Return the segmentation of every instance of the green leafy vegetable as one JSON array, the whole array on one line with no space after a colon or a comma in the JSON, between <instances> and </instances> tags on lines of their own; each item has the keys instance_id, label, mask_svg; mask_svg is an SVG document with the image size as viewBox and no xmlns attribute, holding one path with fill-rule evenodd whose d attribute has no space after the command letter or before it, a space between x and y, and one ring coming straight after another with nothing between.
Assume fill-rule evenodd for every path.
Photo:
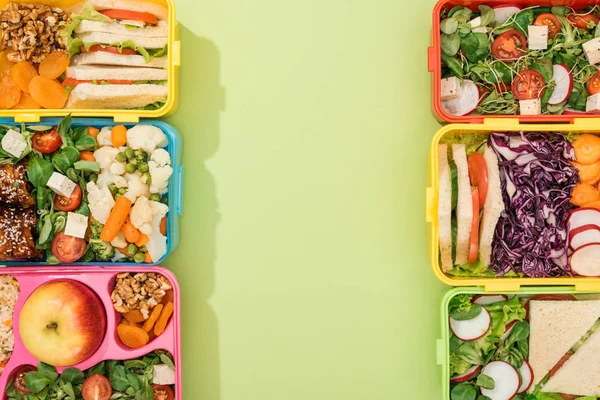
<instances>
[{"instance_id":1,"label":"green leafy vegetable","mask_svg":"<svg viewBox=\"0 0 600 400\"><path fill-rule=\"evenodd\" d=\"M449 56L454 56L458 51L461 45L461 41L457 33L447 35L449 34L441 34L441 46L443 53Z\"/></svg>"},{"instance_id":2,"label":"green leafy vegetable","mask_svg":"<svg viewBox=\"0 0 600 400\"><path fill-rule=\"evenodd\" d=\"M451 392L451 400L476 400L477 395L477 391L474 386L468 383L461 383L453 388Z\"/></svg>"},{"instance_id":3,"label":"green leafy vegetable","mask_svg":"<svg viewBox=\"0 0 600 400\"><path fill-rule=\"evenodd\" d=\"M94 161L83 160L74 163L74 167L76 170L80 170L86 172L99 172L100 170L100 165L99 163Z\"/></svg>"},{"instance_id":4,"label":"green leafy vegetable","mask_svg":"<svg viewBox=\"0 0 600 400\"><path fill-rule=\"evenodd\" d=\"M476 381L476 385L489 390L493 390L495 388L495 384L494 379L488 376L483 374L479 374Z\"/></svg>"},{"instance_id":5,"label":"green leafy vegetable","mask_svg":"<svg viewBox=\"0 0 600 400\"><path fill-rule=\"evenodd\" d=\"M53 173L54 169L52 163L40 157L32 157L29 162L27 169L28 179L35 187L46 186L48 181Z\"/></svg>"},{"instance_id":6,"label":"green leafy vegetable","mask_svg":"<svg viewBox=\"0 0 600 400\"><path fill-rule=\"evenodd\" d=\"M450 17L441 21L440 26L441 31L446 34L450 35L456 32L458 28L458 21L456 18Z\"/></svg>"}]
</instances>

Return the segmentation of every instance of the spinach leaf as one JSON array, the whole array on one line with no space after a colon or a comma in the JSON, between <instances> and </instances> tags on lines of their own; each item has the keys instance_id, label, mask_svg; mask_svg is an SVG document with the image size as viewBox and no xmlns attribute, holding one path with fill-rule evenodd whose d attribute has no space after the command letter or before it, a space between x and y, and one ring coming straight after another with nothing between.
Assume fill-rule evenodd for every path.
<instances>
[{"instance_id":1,"label":"spinach leaf","mask_svg":"<svg viewBox=\"0 0 600 400\"><path fill-rule=\"evenodd\" d=\"M82 262L91 262L95 259L95 255L91 247L91 245L88 245L86 251L79 261Z\"/></svg>"},{"instance_id":2,"label":"spinach leaf","mask_svg":"<svg viewBox=\"0 0 600 400\"><path fill-rule=\"evenodd\" d=\"M559 52L554 54L554 63L557 64L563 64L568 65L569 69L573 69L577 62L577 57L576 55L564 52Z\"/></svg>"},{"instance_id":3,"label":"spinach leaf","mask_svg":"<svg viewBox=\"0 0 600 400\"><path fill-rule=\"evenodd\" d=\"M484 27L488 25L494 21L495 19L495 12L491 7L484 5L479 5L480 14L481 20L481 26Z\"/></svg>"},{"instance_id":4,"label":"spinach leaf","mask_svg":"<svg viewBox=\"0 0 600 400\"><path fill-rule=\"evenodd\" d=\"M126 368L122 365L115 365L109 373L109 379L113 388L114 389L120 391L124 391L128 389L131 385L127 377Z\"/></svg>"},{"instance_id":5,"label":"spinach leaf","mask_svg":"<svg viewBox=\"0 0 600 400\"><path fill-rule=\"evenodd\" d=\"M40 157L34 156L29 161L27 169L28 179L35 187L39 187L46 186L50 178L54 171L53 165L48 161Z\"/></svg>"},{"instance_id":6,"label":"spinach leaf","mask_svg":"<svg viewBox=\"0 0 600 400\"><path fill-rule=\"evenodd\" d=\"M483 395L479 395L477 398L477 400L493 400L487 396ZM513 400L520 400L516 397L513 397ZM521 395L516 395L519 396Z\"/></svg>"},{"instance_id":7,"label":"spinach leaf","mask_svg":"<svg viewBox=\"0 0 600 400\"><path fill-rule=\"evenodd\" d=\"M586 111L586 104L588 96L588 92L584 85L583 85L575 81L572 92L567 102L571 108L582 111Z\"/></svg>"},{"instance_id":8,"label":"spinach leaf","mask_svg":"<svg viewBox=\"0 0 600 400\"><path fill-rule=\"evenodd\" d=\"M510 335L509 340L512 343L521 341L525 340L529 337L530 331L530 326L527 322L519 321L514 325Z\"/></svg>"},{"instance_id":9,"label":"spinach leaf","mask_svg":"<svg viewBox=\"0 0 600 400\"><path fill-rule=\"evenodd\" d=\"M441 36L441 47L443 53L449 56L454 56L458 51L460 47L461 41L459 37L456 33L450 35L442 33Z\"/></svg>"},{"instance_id":10,"label":"spinach leaf","mask_svg":"<svg viewBox=\"0 0 600 400\"><path fill-rule=\"evenodd\" d=\"M447 56L448 55L442 53L442 61L455 75L457 77L461 79L463 78L463 70L462 66L459 62L455 57Z\"/></svg>"},{"instance_id":11,"label":"spinach leaf","mask_svg":"<svg viewBox=\"0 0 600 400\"><path fill-rule=\"evenodd\" d=\"M94 172L96 173L100 171L100 166L98 162L86 160L82 160L75 163L74 164L74 168L85 172Z\"/></svg>"},{"instance_id":12,"label":"spinach leaf","mask_svg":"<svg viewBox=\"0 0 600 400\"><path fill-rule=\"evenodd\" d=\"M533 25L534 19L534 15L533 10L529 8L521 11L512 17L513 21L514 21L515 27L518 30L527 37L528 35L528 26Z\"/></svg>"},{"instance_id":13,"label":"spinach leaf","mask_svg":"<svg viewBox=\"0 0 600 400\"><path fill-rule=\"evenodd\" d=\"M62 119L59 124L57 129L60 136L62 140L61 148L65 148L68 146L72 146L74 141L70 138L68 134L72 124L72 119L71 115L68 115Z\"/></svg>"},{"instance_id":14,"label":"spinach leaf","mask_svg":"<svg viewBox=\"0 0 600 400\"><path fill-rule=\"evenodd\" d=\"M441 31L446 34L450 35L456 32L458 28L458 23L457 19L453 18L452 16L441 21L440 26Z\"/></svg>"},{"instance_id":15,"label":"spinach leaf","mask_svg":"<svg viewBox=\"0 0 600 400\"><path fill-rule=\"evenodd\" d=\"M68 368L63 371L61 376L63 381L67 383L69 383L73 385L77 385L83 383L84 379L84 373L80 370L76 368Z\"/></svg>"},{"instance_id":16,"label":"spinach leaf","mask_svg":"<svg viewBox=\"0 0 600 400\"><path fill-rule=\"evenodd\" d=\"M467 35L461 38L460 43L460 50L467 54L475 53L477 50L479 46L479 42L475 35L472 33L468 33Z\"/></svg>"},{"instance_id":17,"label":"spinach leaf","mask_svg":"<svg viewBox=\"0 0 600 400\"><path fill-rule=\"evenodd\" d=\"M489 83L497 83L502 82L507 84L511 83L513 79L511 70L507 66L505 63L498 61L490 64L490 68Z\"/></svg>"},{"instance_id":18,"label":"spinach leaf","mask_svg":"<svg viewBox=\"0 0 600 400\"><path fill-rule=\"evenodd\" d=\"M88 204L86 202L82 202L78 208L75 212L75 213L80 214L85 216L90 217L91 214L90 211Z\"/></svg>"},{"instance_id":19,"label":"spinach leaf","mask_svg":"<svg viewBox=\"0 0 600 400\"><path fill-rule=\"evenodd\" d=\"M452 8L449 13L449 17L453 17L458 19L462 19L464 21L468 20L471 16L473 12L469 9L465 7L459 6L455 6L457 7Z\"/></svg>"},{"instance_id":20,"label":"spinach leaf","mask_svg":"<svg viewBox=\"0 0 600 400\"><path fill-rule=\"evenodd\" d=\"M38 393L42 391L46 386L52 384L53 380L46 376L44 372L40 371L33 371L35 372L30 372L25 375L25 385L27 389L34 393Z\"/></svg>"},{"instance_id":21,"label":"spinach leaf","mask_svg":"<svg viewBox=\"0 0 600 400\"><path fill-rule=\"evenodd\" d=\"M460 310L452 312L450 315L453 319L459 321L470 320L480 315L482 311L483 310L481 306L474 304L470 309L466 310Z\"/></svg>"},{"instance_id":22,"label":"spinach leaf","mask_svg":"<svg viewBox=\"0 0 600 400\"><path fill-rule=\"evenodd\" d=\"M546 83L548 83L552 80L553 76L553 66L551 58L541 58L535 60L530 67L535 70L541 73Z\"/></svg>"},{"instance_id":23,"label":"spinach leaf","mask_svg":"<svg viewBox=\"0 0 600 400\"><path fill-rule=\"evenodd\" d=\"M490 44L486 35L482 33L477 33L472 34L477 38L478 42L478 46L477 50L473 53L467 54L467 58L471 63L476 63L487 58L490 53Z\"/></svg>"},{"instance_id":24,"label":"spinach leaf","mask_svg":"<svg viewBox=\"0 0 600 400\"><path fill-rule=\"evenodd\" d=\"M88 377L95 374L106 375L106 366L104 361L101 362L95 365L87 371L87 373Z\"/></svg>"},{"instance_id":25,"label":"spinach leaf","mask_svg":"<svg viewBox=\"0 0 600 400\"><path fill-rule=\"evenodd\" d=\"M489 390L493 390L495 388L495 384L494 379L489 376L483 374L479 374L476 381L476 385L484 388Z\"/></svg>"},{"instance_id":26,"label":"spinach leaf","mask_svg":"<svg viewBox=\"0 0 600 400\"><path fill-rule=\"evenodd\" d=\"M52 158L52 163L55 168L64 174L70 168L78 161L80 153L76 148L71 146L68 146L63 148L60 152L55 154Z\"/></svg>"},{"instance_id":27,"label":"spinach leaf","mask_svg":"<svg viewBox=\"0 0 600 400\"><path fill-rule=\"evenodd\" d=\"M475 400L477 396L477 392L475 388L471 384L465 383L461 383L453 388L451 392L451 400Z\"/></svg>"}]
</instances>

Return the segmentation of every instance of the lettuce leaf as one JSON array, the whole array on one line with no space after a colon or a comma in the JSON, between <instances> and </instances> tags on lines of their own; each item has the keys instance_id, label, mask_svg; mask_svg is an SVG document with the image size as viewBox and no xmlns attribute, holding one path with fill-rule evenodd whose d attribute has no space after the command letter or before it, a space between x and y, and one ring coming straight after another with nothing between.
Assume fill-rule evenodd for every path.
<instances>
[{"instance_id":1,"label":"lettuce leaf","mask_svg":"<svg viewBox=\"0 0 600 400\"><path fill-rule=\"evenodd\" d=\"M86 4L82 9L79 14L71 14L71 23L64 25L64 29L62 30L61 35L65 37L72 37L74 31L80 24L82 20L86 20L102 22L113 22L113 20L105 15L98 12L94 8L91 4Z\"/></svg>"},{"instance_id":2,"label":"lettuce leaf","mask_svg":"<svg viewBox=\"0 0 600 400\"><path fill-rule=\"evenodd\" d=\"M491 323L491 334L497 338L501 338L505 332L505 328L507 323L514 320L523 321L526 315L526 311L519 299L517 295L511 299L507 301L492 304L485 307L490 314L492 320Z\"/></svg>"},{"instance_id":3,"label":"lettuce leaf","mask_svg":"<svg viewBox=\"0 0 600 400\"><path fill-rule=\"evenodd\" d=\"M90 43L84 43L80 38L70 38L67 44L67 50L71 57L80 53L81 51L81 46L84 46L87 52L88 50L95 45L99 45L103 47L117 47L118 51L121 52L125 49L131 49L137 52L144 57L146 63L150 62L153 58L165 56L168 52L168 44L162 49L146 49L140 46L137 46L133 40L129 40L119 43L119 42L108 44L94 42Z\"/></svg>"},{"instance_id":4,"label":"lettuce leaf","mask_svg":"<svg viewBox=\"0 0 600 400\"><path fill-rule=\"evenodd\" d=\"M165 106L166 101L159 101L145 106L144 107L140 107L130 108L133 110L151 110L149 111L158 110Z\"/></svg>"}]
</instances>

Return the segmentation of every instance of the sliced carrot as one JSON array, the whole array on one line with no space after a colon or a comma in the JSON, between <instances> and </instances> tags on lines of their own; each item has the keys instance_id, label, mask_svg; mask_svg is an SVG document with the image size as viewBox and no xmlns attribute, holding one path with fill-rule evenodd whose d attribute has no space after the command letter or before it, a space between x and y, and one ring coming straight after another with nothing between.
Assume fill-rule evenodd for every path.
<instances>
[{"instance_id":1,"label":"sliced carrot","mask_svg":"<svg viewBox=\"0 0 600 400\"><path fill-rule=\"evenodd\" d=\"M147 263L151 263L153 262L149 252L147 252L144 254L145 256L144 262Z\"/></svg>"},{"instance_id":2,"label":"sliced carrot","mask_svg":"<svg viewBox=\"0 0 600 400\"><path fill-rule=\"evenodd\" d=\"M22 93L21 89L18 87L11 77L5 75L0 82L0 109L9 109L17 105L20 101Z\"/></svg>"},{"instance_id":3,"label":"sliced carrot","mask_svg":"<svg viewBox=\"0 0 600 400\"><path fill-rule=\"evenodd\" d=\"M93 152L89 151L85 150L87 151L81 151L80 154L80 160L92 161L96 161L95 157Z\"/></svg>"},{"instance_id":4,"label":"sliced carrot","mask_svg":"<svg viewBox=\"0 0 600 400\"><path fill-rule=\"evenodd\" d=\"M571 203L577 206L582 206L587 203L600 200L600 193L597 188L591 185L582 183L576 185L572 192Z\"/></svg>"},{"instance_id":5,"label":"sliced carrot","mask_svg":"<svg viewBox=\"0 0 600 400\"><path fill-rule=\"evenodd\" d=\"M41 107L39 104L34 101L30 94L22 92L21 98L18 104L11 109L40 109Z\"/></svg>"},{"instance_id":6,"label":"sliced carrot","mask_svg":"<svg viewBox=\"0 0 600 400\"><path fill-rule=\"evenodd\" d=\"M164 307L154 327L154 332L158 337L163 333L166 328L168 322L174 310L174 306L173 302L168 302Z\"/></svg>"},{"instance_id":7,"label":"sliced carrot","mask_svg":"<svg viewBox=\"0 0 600 400\"><path fill-rule=\"evenodd\" d=\"M111 140L114 147L118 147L123 146L127 143L127 129L125 126L121 125L117 125L113 127L111 134Z\"/></svg>"},{"instance_id":8,"label":"sliced carrot","mask_svg":"<svg viewBox=\"0 0 600 400\"><path fill-rule=\"evenodd\" d=\"M47 77L51 79L56 79L60 77L67 69L70 64L70 58L67 52L63 51L54 51L47 56L39 65L39 75Z\"/></svg>"},{"instance_id":9,"label":"sliced carrot","mask_svg":"<svg viewBox=\"0 0 600 400\"><path fill-rule=\"evenodd\" d=\"M599 210L600 210L600 201L593 201L588 203L587 203L583 205L583 207L588 208L593 208Z\"/></svg>"},{"instance_id":10,"label":"sliced carrot","mask_svg":"<svg viewBox=\"0 0 600 400\"><path fill-rule=\"evenodd\" d=\"M124 313L123 312L123 316L127 321L137 323L144 322L145 320L144 316L143 315L140 310L135 310Z\"/></svg>"},{"instance_id":11,"label":"sliced carrot","mask_svg":"<svg viewBox=\"0 0 600 400\"><path fill-rule=\"evenodd\" d=\"M101 233L100 239L106 242L109 242L113 240L121 229L130 212L132 204L130 200L126 196L117 197L115 204Z\"/></svg>"},{"instance_id":12,"label":"sliced carrot","mask_svg":"<svg viewBox=\"0 0 600 400\"><path fill-rule=\"evenodd\" d=\"M16 85L25 93L29 93L29 85L31 81L34 77L38 76L38 72L32 64L27 61L23 61L18 63L13 67L11 72L11 76Z\"/></svg>"},{"instance_id":13,"label":"sliced carrot","mask_svg":"<svg viewBox=\"0 0 600 400\"><path fill-rule=\"evenodd\" d=\"M161 304L165 305L166 304L169 302L173 302L174 297L174 293L173 290L167 290L165 293L165 294L161 300Z\"/></svg>"},{"instance_id":14,"label":"sliced carrot","mask_svg":"<svg viewBox=\"0 0 600 400\"><path fill-rule=\"evenodd\" d=\"M121 230L123 233L128 243L136 243L140 238L141 233L138 229L133 226L131 222L129 217L128 216Z\"/></svg>"},{"instance_id":15,"label":"sliced carrot","mask_svg":"<svg viewBox=\"0 0 600 400\"><path fill-rule=\"evenodd\" d=\"M95 139L96 139L100 132L100 129L99 129L95 127L90 127L92 126L88 127L88 134L94 138Z\"/></svg>"},{"instance_id":16,"label":"sliced carrot","mask_svg":"<svg viewBox=\"0 0 600 400\"><path fill-rule=\"evenodd\" d=\"M137 247L141 247L144 246L148 243L149 239L150 238L146 235L140 232L140 236L138 240L135 243Z\"/></svg>"},{"instance_id":17,"label":"sliced carrot","mask_svg":"<svg viewBox=\"0 0 600 400\"><path fill-rule=\"evenodd\" d=\"M149 340L149 336L147 332L141 328L135 326L120 324L117 328L117 332L119 337L124 345L131 348L140 348L148 344Z\"/></svg>"},{"instance_id":18,"label":"sliced carrot","mask_svg":"<svg viewBox=\"0 0 600 400\"><path fill-rule=\"evenodd\" d=\"M572 143L575 151L575 155L578 162L582 164L592 164L600 160L600 137L590 134L582 134L579 138Z\"/></svg>"},{"instance_id":19,"label":"sliced carrot","mask_svg":"<svg viewBox=\"0 0 600 400\"><path fill-rule=\"evenodd\" d=\"M160 231L163 236L166 236L167 234L167 216L166 216L162 218L160 225Z\"/></svg>"},{"instance_id":20,"label":"sliced carrot","mask_svg":"<svg viewBox=\"0 0 600 400\"><path fill-rule=\"evenodd\" d=\"M164 306L161 304L157 304L159 305L155 306L151 313L149 318L145 322L143 326L143 328L146 332L150 332L154 326L159 317L162 310Z\"/></svg>"},{"instance_id":21,"label":"sliced carrot","mask_svg":"<svg viewBox=\"0 0 600 400\"><path fill-rule=\"evenodd\" d=\"M61 109L65 106L68 96L63 86L55 80L41 76L36 76L30 81L29 89L33 99L44 108L49 109Z\"/></svg>"}]
</instances>

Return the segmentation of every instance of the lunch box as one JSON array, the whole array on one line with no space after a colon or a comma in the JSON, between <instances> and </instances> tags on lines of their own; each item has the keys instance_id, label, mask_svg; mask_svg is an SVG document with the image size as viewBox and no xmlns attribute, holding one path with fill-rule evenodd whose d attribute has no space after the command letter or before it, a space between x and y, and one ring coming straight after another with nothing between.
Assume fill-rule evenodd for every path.
<instances>
[{"instance_id":1,"label":"lunch box","mask_svg":"<svg viewBox=\"0 0 600 400\"><path fill-rule=\"evenodd\" d=\"M179 79L179 70L181 63L181 43L179 40L179 28L176 19L175 5L173 0L149 0L168 7L168 98L164 106L157 110L136 110L114 109L47 109L25 110L10 109L0 110L0 118L10 118L17 122L39 122L41 118L63 116L70 114L75 117L105 117L112 118L117 122L123 123L132 122L137 122L142 118L158 118L174 114L178 107ZM16 3L27 3L27 0L17 0Z\"/></svg>"},{"instance_id":2,"label":"lunch box","mask_svg":"<svg viewBox=\"0 0 600 400\"><path fill-rule=\"evenodd\" d=\"M68 266L50 269L46 268L38 269L7 268L0 271L4 275L10 275L18 281L20 289L13 316L14 351L0 377L1 399L6 399L5 391L14 372L20 367L26 365L38 366L38 360L32 356L24 346L19 334L19 315L24 303L36 288L45 283L58 280L69 280L79 282L91 289L97 294L105 308L107 324L107 329L103 340L100 346L92 356L73 367L83 370L87 369L102 361L113 360L127 360L141 357L156 350L164 350L169 352L174 359L176 380L175 387L176 399L182 399L182 393L180 318L180 292L178 283L174 275L169 271L161 267L151 266L125 268L121 265L116 267L84 267ZM121 314L114 309L111 294L115 284L117 274L122 272L143 273L153 272L164 276L169 280L173 289L173 297L174 311L163 333L149 342L146 346L138 349L132 349L127 347L122 343L117 335L116 328L123 318ZM59 373L66 369L57 367Z\"/></svg>"}]
</instances>

